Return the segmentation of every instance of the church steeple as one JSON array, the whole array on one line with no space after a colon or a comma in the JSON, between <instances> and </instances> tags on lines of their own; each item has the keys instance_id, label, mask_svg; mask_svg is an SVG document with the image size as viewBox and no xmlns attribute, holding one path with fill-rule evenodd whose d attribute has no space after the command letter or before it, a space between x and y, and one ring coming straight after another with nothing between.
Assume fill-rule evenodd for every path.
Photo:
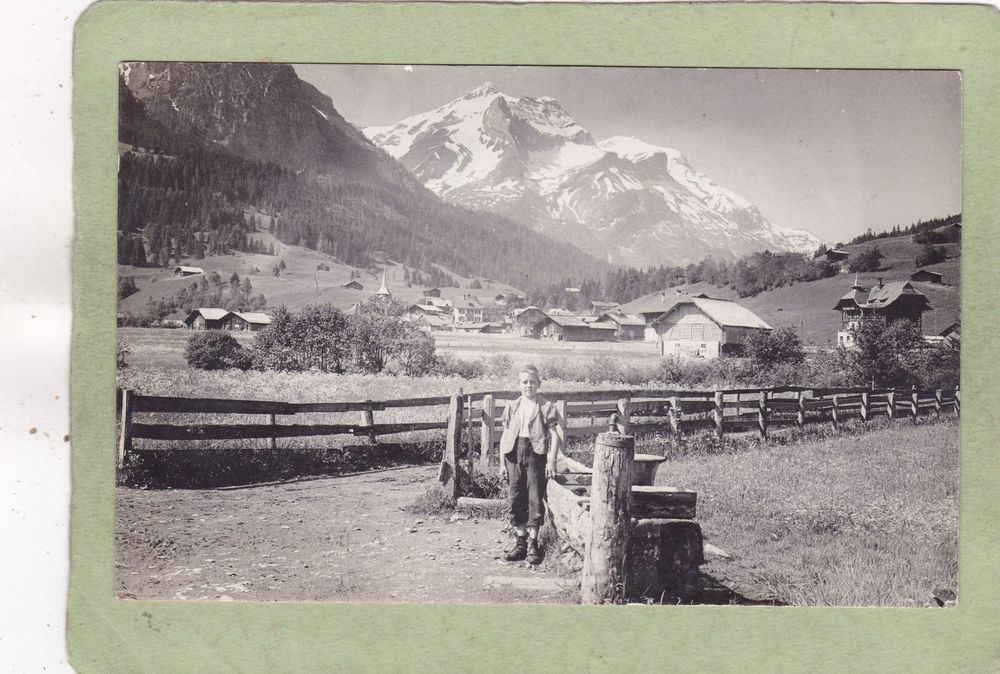
<instances>
[{"instance_id":1,"label":"church steeple","mask_svg":"<svg viewBox=\"0 0 1000 674\"><path fill-rule=\"evenodd\" d=\"M376 292L376 295L391 296L391 293L387 287L386 276L386 272L384 269L380 287Z\"/></svg>"}]
</instances>

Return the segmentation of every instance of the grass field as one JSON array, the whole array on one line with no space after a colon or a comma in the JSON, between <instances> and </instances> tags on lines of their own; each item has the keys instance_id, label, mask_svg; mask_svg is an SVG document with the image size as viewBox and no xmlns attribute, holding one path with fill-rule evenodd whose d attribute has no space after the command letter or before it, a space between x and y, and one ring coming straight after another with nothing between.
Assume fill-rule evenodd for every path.
<instances>
[{"instance_id":1,"label":"grass field","mask_svg":"<svg viewBox=\"0 0 1000 674\"><path fill-rule=\"evenodd\" d=\"M939 422L898 422L860 431L856 425L828 435L785 444L738 443L738 450L712 454L701 451L677 452L671 444L655 443L642 449L671 456L659 471L658 482L698 491L698 518L707 540L734 556L732 561L714 560L704 569L749 598L798 605L875 606L934 606L932 595L938 589L958 590L959 436L957 419L950 417Z\"/></svg>"}]
</instances>

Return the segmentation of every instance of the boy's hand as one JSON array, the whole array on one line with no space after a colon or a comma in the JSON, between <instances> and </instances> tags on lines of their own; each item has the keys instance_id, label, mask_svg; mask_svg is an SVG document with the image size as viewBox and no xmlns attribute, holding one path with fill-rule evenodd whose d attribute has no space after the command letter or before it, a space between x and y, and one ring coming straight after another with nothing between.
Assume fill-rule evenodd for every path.
<instances>
[{"instance_id":1,"label":"boy's hand","mask_svg":"<svg viewBox=\"0 0 1000 674\"><path fill-rule=\"evenodd\" d=\"M551 479L555 476L556 472L556 462L547 462L545 470L545 476L547 479Z\"/></svg>"}]
</instances>

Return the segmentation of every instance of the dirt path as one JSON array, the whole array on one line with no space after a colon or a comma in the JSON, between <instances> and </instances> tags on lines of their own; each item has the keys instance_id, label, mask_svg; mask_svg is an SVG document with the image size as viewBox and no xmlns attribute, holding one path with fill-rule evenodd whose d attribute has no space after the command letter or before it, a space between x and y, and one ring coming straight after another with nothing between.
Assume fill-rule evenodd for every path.
<instances>
[{"instance_id":1,"label":"dirt path","mask_svg":"<svg viewBox=\"0 0 1000 674\"><path fill-rule=\"evenodd\" d=\"M557 550L550 550L544 563L534 570L524 563L512 564L500 559L509 542L502 520L469 518L463 515L416 515L405 511L436 479L438 466L418 466L281 484L228 489L147 491L121 488L117 490L117 594L124 598L208 600L307 600L417 602L576 602L578 576L560 562ZM549 589L516 590L486 578L552 579Z\"/></svg>"}]
</instances>

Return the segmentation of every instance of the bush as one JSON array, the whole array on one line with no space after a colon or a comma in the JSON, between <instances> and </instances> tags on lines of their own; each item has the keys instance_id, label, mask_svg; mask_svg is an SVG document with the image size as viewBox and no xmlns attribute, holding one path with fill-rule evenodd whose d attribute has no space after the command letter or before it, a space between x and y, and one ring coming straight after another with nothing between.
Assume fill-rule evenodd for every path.
<instances>
[{"instance_id":1,"label":"bush","mask_svg":"<svg viewBox=\"0 0 1000 674\"><path fill-rule=\"evenodd\" d=\"M225 331L215 330L197 332L190 337L186 346L186 357L189 367L206 370L231 369L249 370L252 360L250 353L240 345L232 335Z\"/></svg>"},{"instance_id":2,"label":"bush","mask_svg":"<svg viewBox=\"0 0 1000 674\"><path fill-rule=\"evenodd\" d=\"M283 308L278 309L268 326L256 334L253 349L253 364L255 368L265 370L302 371L314 368L324 372L342 372L349 352L347 337L348 321L344 314L330 304L308 306L294 315Z\"/></svg>"},{"instance_id":3,"label":"bush","mask_svg":"<svg viewBox=\"0 0 1000 674\"><path fill-rule=\"evenodd\" d=\"M482 361L466 361L448 353L435 356L432 374L443 376L455 376L467 379L475 379L485 376L485 367Z\"/></svg>"},{"instance_id":4,"label":"bush","mask_svg":"<svg viewBox=\"0 0 1000 674\"><path fill-rule=\"evenodd\" d=\"M907 361L912 359L913 352L924 345L921 334L915 323L901 319L888 322L880 318L872 318L862 322L859 328L853 330L854 347L839 350L844 368L851 378L851 383L862 386L871 385L878 388L908 386L916 381L907 365Z\"/></svg>"},{"instance_id":5,"label":"bush","mask_svg":"<svg viewBox=\"0 0 1000 674\"><path fill-rule=\"evenodd\" d=\"M848 269L852 272L866 272L877 271L881 268L881 264L883 256L879 250L878 246L874 246L873 248L850 257L848 261Z\"/></svg>"},{"instance_id":6,"label":"bush","mask_svg":"<svg viewBox=\"0 0 1000 674\"><path fill-rule=\"evenodd\" d=\"M589 363L585 366L584 372L586 381L597 384L604 382L613 383L617 383L622 381L622 375L620 363L615 359L609 356L603 355L599 355L593 357Z\"/></svg>"},{"instance_id":7,"label":"bush","mask_svg":"<svg viewBox=\"0 0 1000 674\"><path fill-rule=\"evenodd\" d=\"M915 266L920 267L934 264L945 261L947 256L943 246L936 246L929 243L924 245L915 260Z\"/></svg>"},{"instance_id":8,"label":"bush","mask_svg":"<svg viewBox=\"0 0 1000 674\"><path fill-rule=\"evenodd\" d=\"M749 358L752 371L760 372L779 364L799 365L804 361L804 353L800 339L793 328L786 326L769 332L761 331L753 331L747 337L744 344L745 353Z\"/></svg>"},{"instance_id":9,"label":"bush","mask_svg":"<svg viewBox=\"0 0 1000 674\"><path fill-rule=\"evenodd\" d=\"M508 354L502 353L496 353L487 358L485 364L487 373L492 377L501 378L506 378L510 376L513 365L513 360Z\"/></svg>"},{"instance_id":10,"label":"bush","mask_svg":"<svg viewBox=\"0 0 1000 674\"><path fill-rule=\"evenodd\" d=\"M130 348L127 342L122 335L117 336L116 359L118 369L128 367L126 359L130 352Z\"/></svg>"}]
</instances>

